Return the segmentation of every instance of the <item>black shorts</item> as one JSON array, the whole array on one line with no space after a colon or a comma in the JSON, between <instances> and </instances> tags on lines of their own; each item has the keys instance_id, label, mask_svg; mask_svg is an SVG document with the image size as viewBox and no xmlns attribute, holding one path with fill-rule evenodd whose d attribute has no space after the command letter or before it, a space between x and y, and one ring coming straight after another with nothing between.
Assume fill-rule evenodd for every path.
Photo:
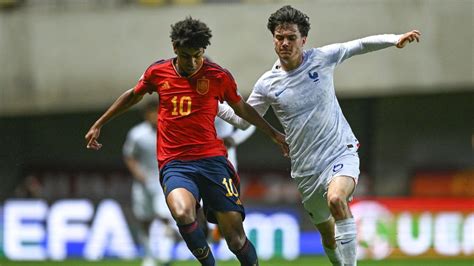
<instances>
[{"instance_id":1,"label":"black shorts","mask_svg":"<svg viewBox=\"0 0 474 266\"><path fill-rule=\"evenodd\" d=\"M191 192L199 204L202 197L204 208L204 212L209 222L213 223L217 223L214 212L220 212L235 211L241 213L243 219L245 219L245 211L240 198L240 180L231 163L224 156L218 156L198 160L186 161L175 160L168 163L160 170L160 180L166 197L172 190L179 188L183 188Z\"/></svg>"}]
</instances>

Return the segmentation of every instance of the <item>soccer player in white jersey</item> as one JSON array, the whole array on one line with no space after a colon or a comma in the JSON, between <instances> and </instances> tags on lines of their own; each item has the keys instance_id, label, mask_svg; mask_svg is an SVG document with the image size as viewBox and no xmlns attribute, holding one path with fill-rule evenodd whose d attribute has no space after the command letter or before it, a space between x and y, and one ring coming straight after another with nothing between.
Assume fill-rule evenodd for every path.
<instances>
[{"instance_id":1,"label":"soccer player in white jersey","mask_svg":"<svg viewBox=\"0 0 474 266\"><path fill-rule=\"evenodd\" d=\"M173 219L167 207L163 192L160 185L158 167L156 157L156 145L157 101L150 101L144 105L143 113L144 117L144 121L130 129L123 147L124 162L134 178L132 188L132 210L141 227L138 236L140 243L144 248L144 258L142 262L142 266L155 266L156 264L151 251L149 240L149 235L150 227L153 221L158 218L157 222L161 223L159 245L156 245L157 251L157 257L163 266L170 265L172 250L175 240L174 228L171 223Z\"/></svg>"},{"instance_id":2,"label":"soccer player in white jersey","mask_svg":"<svg viewBox=\"0 0 474 266\"><path fill-rule=\"evenodd\" d=\"M290 6L283 6L269 17L267 26L273 36L274 47L278 59L271 69L260 77L247 101L253 107L263 116L271 105L286 133L286 140L289 144L292 169L291 173L297 184L302 197L302 202L312 221L321 233L324 250L333 265L353 266L357 264L356 255L356 224L348 206L349 201L356 186L359 174L359 158L357 152L359 144L341 110L335 94L333 76L335 67L352 56L395 46L402 49L408 42L419 41L420 32L414 30L401 35L378 35L338 44L304 50L310 25L308 16ZM246 121L240 121L243 125Z\"/></svg>"}]
</instances>

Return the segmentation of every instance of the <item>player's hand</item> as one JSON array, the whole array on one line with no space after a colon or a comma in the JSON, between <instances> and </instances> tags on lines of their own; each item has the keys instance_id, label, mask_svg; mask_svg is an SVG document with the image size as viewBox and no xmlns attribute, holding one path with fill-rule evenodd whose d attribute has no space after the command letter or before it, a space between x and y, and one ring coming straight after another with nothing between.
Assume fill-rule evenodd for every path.
<instances>
[{"instance_id":1,"label":"player's hand","mask_svg":"<svg viewBox=\"0 0 474 266\"><path fill-rule=\"evenodd\" d=\"M418 42L419 42L421 34L418 30L413 30L411 31L406 33L402 35L396 44L396 47L399 48L403 48L408 43L410 43L416 40Z\"/></svg>"},{"instance_id":2,"label":"player's hand","mask_svg":"<svg viewBox=\"0 0 474 266\"><path fill-rule=\"evenodd\" d=\"M289 147L285 140L285 135L279 132L276 132L276 133L273 140L279 145L285 157L289 157Z\"/></svg>"},{"instance_id":3,"label":"player's hand","mask_svg":"<svg viewBox=\"0 0 474 266\"><path fill-rule=\"evenodd\" d=\"M92 126L89 130L85 136L85 138L87 145L85 146L89 149L98 150L103 146L97 140L100 134L100 128L99 128Z\"/></svg>"}]
</instances>

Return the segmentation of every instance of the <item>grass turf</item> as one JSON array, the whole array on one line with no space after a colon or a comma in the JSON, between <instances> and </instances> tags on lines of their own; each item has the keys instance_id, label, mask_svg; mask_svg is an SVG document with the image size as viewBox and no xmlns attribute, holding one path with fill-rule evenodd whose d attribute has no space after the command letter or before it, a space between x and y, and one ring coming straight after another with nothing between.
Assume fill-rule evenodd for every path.
<instances>
[{"instance_id":1,"label":"grass turf","mask_svg":"<svg viewBox=\"0 0 474 266\"><path fill-rule=\"evenodd\" d=\"M474 260L464 259L446 259L434 259L430 260L422 259L400 259L377 261L359 261L357 266L474 266ZM142 261L136 260L129 261L113 260L106 260L94 262L79 260L69 260L57 262L49 261L44 261L40 262L36 261L29 261L25 262L16 261L0 260L0 266L140 266ZM288 265L303 266L330 266L330 264L325 257L304 257L293 261L276 260L264 261L259 262L261 266L284 266ZM199 264L195 261L178 261L171 264L174 266L198 266ZM225 262L218 262L218 266L239 266L238 261L227 261Z\"/></svg>"}]
</instances>

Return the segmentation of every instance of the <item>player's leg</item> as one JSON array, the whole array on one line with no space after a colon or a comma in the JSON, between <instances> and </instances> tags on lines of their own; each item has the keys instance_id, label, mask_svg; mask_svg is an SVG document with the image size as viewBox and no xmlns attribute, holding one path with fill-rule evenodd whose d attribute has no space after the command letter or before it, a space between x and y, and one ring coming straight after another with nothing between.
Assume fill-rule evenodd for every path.
<instances>
[{"instance_id":1,"label":"player's leg","mask_svg":"<svg viewBox=\"0 0 474 266\"><path fill-rule=\"evenodd\" d=\"M150 225L153 220L154 216L152 204L152 198L150 194L147 190L144 184L138 182L134 182L132 186L132 210L135 217L138 222L139 226L137 232L138 242L142 245L144 252L142 266L155 266L155 262L152 253L149 242L149 231Z\"/></svg>"},{"instance_id":2,"label":"player's leg","mask_svg":"<svg viewBox=\"0 0 474 266\"><path fill-rule=\"evenodd\" d=\"M332 168L339 170L335 174L328 187L327 198L330 211L335 220L335 238L345 265L357 265L357 259L356 255L357 245L357 233L355 221L349 208L348 202L354 192L359 172L359 160L357 155L354 155L345 157Z\"/></svg>"},{"instance_id":3,"label":"player's leg","mask_svg":"<svg viewBox=\"0 0 474 266\"><path fill-rule=\"evenodd\" d=\"M177 188L170 192L167 197L167 202L170 210L178 226L180 234L192 253L201 263L201 265L210 266L215 266L215 260L208 244L206 240L206 236L198 223L196 213L196 200L192 193L183 188Z\"/></svg>"},{"instance_id":4,"label":"player's leg","mask_svg":"<svg viewBox=\"0 0 474 266\"><path fill-rule=\"evenodd\" d=\"M218 224L219 229L225 239L230 250L235 254L242 265L247 266L253 266L258 265L258 258L254 246L247 238L244 231L242 222L245 216L245 212L240 199L240 182L239 178L230 162L224 157L213 157L202 161L203 165L201 170L203 179L199 179L198 185L203 197L204 207L204 211L209 222Z\"/></svg>"},{"instance_id":5,"label":"player's leg","mask_svg":"<svg viewBox=\"0 0 474 266\"><path fill-rule=\"evenodd\" d=\"M233 211L227 212L216 212L215 215L217 219L219 229L226 241L229 248L236 256L240 262L242 266L258 266L258 259L257 254L255 248L252 243L248 240L244 230L243 225L242 217L241 213Z\"/></svg>"},{"instance_id":6,"label":"player's leg","mask_svg":"<svg viewBox=\"0 0 474 266\"><path fill-rule=\"evenodd\" d=\"M195 173L195 168L189 163L176 163L170 162L161 170L162 179L162 183L164 190L168 207L172 215L178 226L180 234L191 252L200 262L204 266L215 266L215 260L208 244L204 233L197 221L196 209L197 203L200 197L198 188L191 176Z\"/></svg>"},{"instance_id":7,"label":"player's leg","mask_svg":"<svg viewBox=\"0 0 474 266\"><path fill-rule=\"evenodd\" d=\"M161 188L158 186L154 194L154 210L156 215L158 219L155 220L155 225L157 225L158 230L157 234L159 238L159 242L156 246L156 257L160 263L161 266L171 266L172 254L173 248L175 243L178 238L177 234L179 230L176 226L172 216L167 206L165 197Z\"/></svg>"},{"instance_id":8,"label":"player's leg","mask_svg":"<svg viewBox=\"0 0 474 266\"><path fill-rule=\"evenodd\" d=\"M322 244L326 254L331 262L333 266L343 266L340 251L337 247L335 236L335 224L334 220L331 216L328 221L322 223L316 224L316 226L321 235Z\"/></svg>"},{"instance_id":9,"label":"player's leg","mask_svg":"<svg viewBox=\"0 0 474 266\"><path fill-rule=\"evenodd\" d=\"M352 214L349 208L348 204L348 200L351 196L355 188L355 178L348 176L336 176L329 185L327 195L328 203L330 211L336 222L342 220L352 218Z\"/></svg>"},{"instance_id":10,"label":"player's leg","mask_svg":"<svg viewBox=\"0 0 474 266\"><path fill-rule=\"evenodd\" d=\"M321 175L317 175L295 178L298 185L298 189L302 197L305 210L309 215L312 222L317 228L321 235L321 240L326 254L333 266L342 266L342 260L339 249L337 247L334 234L335 230L334 220L331 216L326 198L326 180L330 180L330 177L325 178L324 173Z\"/></svg>"}]
</instances>

